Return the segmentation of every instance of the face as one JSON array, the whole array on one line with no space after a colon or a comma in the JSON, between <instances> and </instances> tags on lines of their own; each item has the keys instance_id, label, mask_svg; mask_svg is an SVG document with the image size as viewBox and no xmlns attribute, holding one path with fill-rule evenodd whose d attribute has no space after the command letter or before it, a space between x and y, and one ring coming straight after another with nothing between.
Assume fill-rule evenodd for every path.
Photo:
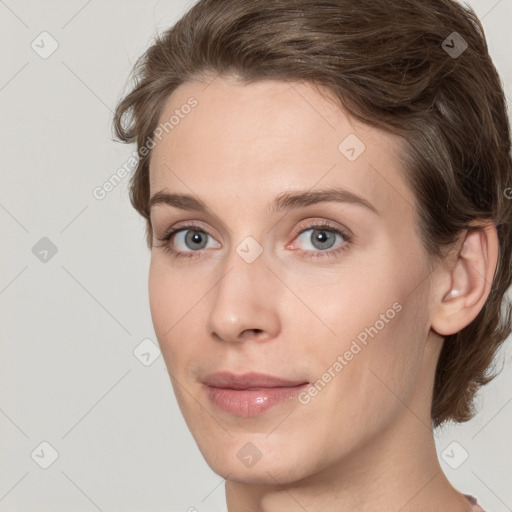
<instances>
[{"instance_id":1,"label":"face","mask_svg":"<svg viewBox=\"0 0 512 512\"><path fill-rule=\"evenodd\" d=\"M162 124L175 115L172 130L167 126L153 150L150 169L151 217L153 236L149 282L150 306L154 326L181 412L207 463L215 472L241 482L284 483L307 477L343 461L376 442L410 413L402 402L412 404L424 390L418 388L423 369L425 341L429 333L426 280L429 275L425 254L417 234L415 201L402 176L401 141L397 137L358 122L320 90L306 84L264 81L246 85L229 78L218 78L209 85L201 82L184 83L169 97L161 117Z\"/></svg>"}]
</instances>

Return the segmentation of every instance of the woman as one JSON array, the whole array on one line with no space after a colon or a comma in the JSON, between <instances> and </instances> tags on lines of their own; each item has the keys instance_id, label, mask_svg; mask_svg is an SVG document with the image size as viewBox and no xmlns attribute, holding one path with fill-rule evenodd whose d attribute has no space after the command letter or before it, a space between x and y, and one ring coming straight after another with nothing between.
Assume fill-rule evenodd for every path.
<instances>
[{"instance_id":1,"label":"woman","mask_svg":"<svg viewBox=\"0 0 512 512\"><path fill-rule=\"evenodd\" d=\"M151 251L149 291L153 323L179 405L189 428L209 467L225 478L228 511L482 511L475 498L457 491L443 473L436 454L432 430L447 421L465 422L475 414L471 403L478 388L492 379L487 372L494 355L511 330L511 309L504 296L511 282L512 204L506 193L511 177L510 132L500 80L490 58L480 23L473 12L450 0L362 0L356 4L348 0L204 0L197 3L142 56L134 70L135 86L117 107L114 124L118 139L137 143L140 159L131 183L131 203L147 221L147 241Z\"/></svg>"}]
</instances>

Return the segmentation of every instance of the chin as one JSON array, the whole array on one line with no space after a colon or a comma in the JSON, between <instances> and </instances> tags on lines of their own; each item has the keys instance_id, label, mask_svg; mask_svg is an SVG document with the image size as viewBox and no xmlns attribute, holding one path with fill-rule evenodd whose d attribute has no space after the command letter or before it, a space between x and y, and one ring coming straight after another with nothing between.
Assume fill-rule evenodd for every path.
<instances>
[{"instance_id":1,"label":"chin","mask_svg":"<svg viewBox=\"0 0 512 512\"><path fill-rule=\"evenodd\" d=\"M256 444L262 445L262 442L254 441L241 442L235 439L231 447L221 447L218 451L206 450L201 450L204 458L211 469L218 475L231 481L250 484L263 485L287 484L305 478L303 461L288 458L290 450L282 445L282 451L276 451L275 447L271 448L270 453L256 448Z\"/></svg>"},{"instance_id":2,"label":"chin","mask_svg":"<svg viewBox=\"0 0 512 512\"><path fill-rule=\"evenodd\" d=\"M234 464L223 464L217 465L209 464L209 467L217 474L227 480L239 483L257 485L274 485L279 484L284 485L301 479L304 475L296 475L291 472L291 468L280 465L266 465L260 461L257 466L250 468L243 468Z\"/></svg>"}]
</instances>

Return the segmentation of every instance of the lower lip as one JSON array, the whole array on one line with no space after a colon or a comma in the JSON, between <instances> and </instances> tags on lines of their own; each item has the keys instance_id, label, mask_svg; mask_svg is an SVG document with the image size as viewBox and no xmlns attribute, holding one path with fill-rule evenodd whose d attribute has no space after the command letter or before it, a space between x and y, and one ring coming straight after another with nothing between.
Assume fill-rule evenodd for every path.
<instances>
[{"instance_id":1,"label":"lower lip","mask_svg":"<svg viewBox=\"0 0 512 512\"><path fill-rule=\"evenodd\" d=\"M290 387L261 388L249 390L248 389L238 390L227 388L206 387L209 398L218 408L226 412L243 416L256 416L266 411L272 407L295 399L300 392L310 384L306 383L301 385Z\"/></svg>"}]
</instances>

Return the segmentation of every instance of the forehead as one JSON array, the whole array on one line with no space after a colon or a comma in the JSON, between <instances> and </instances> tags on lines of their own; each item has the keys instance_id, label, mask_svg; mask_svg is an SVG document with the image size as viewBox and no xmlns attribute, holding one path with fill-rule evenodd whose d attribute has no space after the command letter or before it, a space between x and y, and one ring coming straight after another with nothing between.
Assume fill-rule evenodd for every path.
<instances>
[{"instance_id":1,"label":"forehead","mask_svg":"<svg viewBox=\"0 0 512 512\"><path fill-rule=\"evenodd\" d=\"M264 80L248 84L233 79L218 77L211 82L187 82L178 87L166 101L160 119L160 126L164 127L152 152L150 171L150 195L162 190L194 194L203 197L211 197L217 189L224 199L228 193L233 197L251 191L246 201L256 207L262 207L282 190L299 190L340 185L356 193L363 194L379 209L410 210L413 203L412 195L402 178L400 156L404 142L397 136L369 126L352 117L325 89L318 89L305 83Z\"/></svg>"}]
</instances>

